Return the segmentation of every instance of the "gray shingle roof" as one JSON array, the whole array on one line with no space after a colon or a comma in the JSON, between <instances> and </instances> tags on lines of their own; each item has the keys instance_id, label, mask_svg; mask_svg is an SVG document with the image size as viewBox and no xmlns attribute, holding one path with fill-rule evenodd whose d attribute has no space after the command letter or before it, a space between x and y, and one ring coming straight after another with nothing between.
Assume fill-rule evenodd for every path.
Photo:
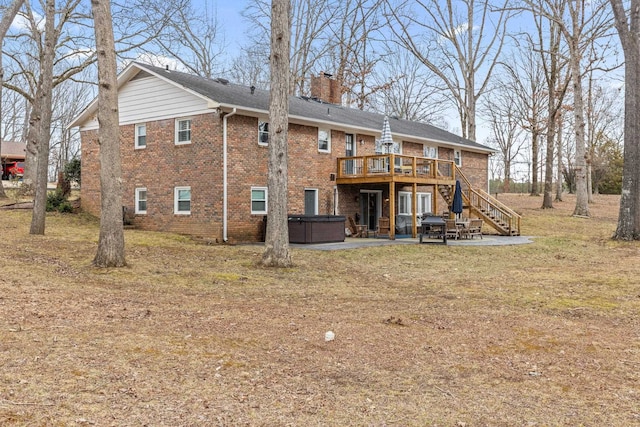
<instances>
[{"instance_id":1,"label":"gray shingle roof","mask_svg":"<svg viewBox=\"0 0 640 427\"><path fill-rule=\"evenodd\" d=\"M194 75L144 64L136 63L139 68L147 70L155 74L160 75L176 84L184 87L226 107L235 107L268 112L270 95L268 90L256 89L252 92L248 86L234 84L222 79L210 79ZM375 133L379 133L382 128L384 116L379 114L322 102L312 98L291 96L290 99L289 116L319 122L330 122L344 126L370 130ZM391 130L393 134L464 146L475 150L493 153L493 149L426 123L390 118Z\"/></svg>"}]
</instances>

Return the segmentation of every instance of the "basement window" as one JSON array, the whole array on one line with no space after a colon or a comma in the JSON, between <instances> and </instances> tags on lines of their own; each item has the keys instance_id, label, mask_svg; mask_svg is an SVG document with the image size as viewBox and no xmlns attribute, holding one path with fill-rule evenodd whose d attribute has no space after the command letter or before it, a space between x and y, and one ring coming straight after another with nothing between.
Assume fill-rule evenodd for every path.
<instances>
[{"instance_id":1,"label":"basement window","mask_svg":"<svg viewBox=\"0 0 640 427\"><path fill-rule=\"evenodd\" d=\"M267 214L268 191L267 187L251 187L251 214Z\"/></svg>"},{"instance_id":2,"label":"basement window","mask_svg":"<svg viewBox=\"0 0 640 427\"><path fill-rule=\"evenodd\" d=\"M174 213L177 214L187 215L191 214L191 191L190 187L175 187L174 192Z\"/></svg>"},{"instance_id":3,"label":"basement window","mask_svg":"<svg viewBox=\"0 0 640 427\"><path fill-rule=\"evenodd\" d=\"M135 214L147 214L147 188L135 188Z\"/></svg>"}]
</instances>

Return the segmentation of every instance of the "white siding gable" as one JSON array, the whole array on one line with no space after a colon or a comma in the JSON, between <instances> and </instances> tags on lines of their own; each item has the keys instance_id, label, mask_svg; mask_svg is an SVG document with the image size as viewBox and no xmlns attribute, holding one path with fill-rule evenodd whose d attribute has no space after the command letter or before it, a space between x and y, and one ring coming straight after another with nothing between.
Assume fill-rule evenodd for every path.
<instances>
[{"instance_id":1,"label":"white siding gable","mask_svg":"<svg viewBox=\"0 0 640 427\"><path fill-rule=\"evenodd\" d=\"M119 117L121 125L139 123L150 121L187 116L211 112L208 101L186 90L164 81L156 77L150 76L131 80L121 87L118 94L119 104ZM98 129L97 119L94 117L82 126L81 130Z\"/></svg>"}]
</instances>

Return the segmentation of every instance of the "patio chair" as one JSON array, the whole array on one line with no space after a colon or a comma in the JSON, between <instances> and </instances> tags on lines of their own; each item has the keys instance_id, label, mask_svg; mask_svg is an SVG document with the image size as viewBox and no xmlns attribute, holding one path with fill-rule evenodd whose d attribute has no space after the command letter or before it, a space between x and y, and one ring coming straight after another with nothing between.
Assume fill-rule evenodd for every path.
<instances>
[{"instance_id":1,"label":"patio chair","mask_svg":"<svg viewBox=\"0 0 640 427\"><path fill-rule=\"evenodd\" d=\"M348 219L348 227L351 233L352 237L363 237L363 227L357 225L354 220L353 217L349 216Z\"/></svg>"},{"instance_id":2,"label":"patio chair","mask_svg":"<svg viewBox=\"0 0 640 427\"><path fill-rule=\"evenodd\" d=\"M481 240L482 238L482 232L483 220L481 219L471 219L469 223L468 232L468 234L467 232L469 238L474 238L474 236L480 236Z\"/></svg>"},{"instance_id":3,"label":"patio chair","mask_svg":"<svg viewBox=\"0 0 640 427\"><path fill-rule=\"evenodd\" d=\"M375 232L376 237L381 234L385 235L389 235L390 233L390 218L386 217L380 217L378 220L378 226Z\"/></svg>"},{"instance_id":4,"label":"patio chair","mask_svg":"<svg viewBox=\"0 0 640 427\"><path fill-rule=\"evenodd\" d=\"M447 239L452 238L456 240L460 238L460 231L457 225L456 226L456 221L452 219L449 219L445 220L445 231Z\"/></svg>"}]
</instances>

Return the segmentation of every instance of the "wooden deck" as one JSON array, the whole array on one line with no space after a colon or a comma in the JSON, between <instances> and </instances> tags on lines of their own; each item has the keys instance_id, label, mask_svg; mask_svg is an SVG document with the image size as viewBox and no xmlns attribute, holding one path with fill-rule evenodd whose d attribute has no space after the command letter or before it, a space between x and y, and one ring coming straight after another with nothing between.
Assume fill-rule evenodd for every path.
<instances>
[{"instance_id":1,"label":"wooden deck","mask_svg":"<svg viewBox=\"0 0 640 427\"><path fill-rule=\"evenodd\" d=\"M453 161L433 159L392 154L384 154L382 155L360 156L338 158L336 184L387 183L391 182L404 183L412 183L428 185L455 185L455 173L456 169Z\"/></svg>"},{"instance_id":2,"label":"wooden deck","mask_svg":"<svg viewBox=\"0 0 640 427\"><path fill-rule=\"evenodd\" d=\"M464 207L471 213L482 219L502 235L519 236L521 228L521 216L482 189L473 188L469 181L453 161L391 154L380 154L367 156L342 157L337 159L336 184L387 184L389 189L389 212L395 212L396 184L412 184L412 212L417 212L416 193L419 185L434 185L436 193L440 194L449 207L453 200L453 189L458 179L462 184ZM389 238L395 239L395 215L390 215L391 224ZM433 197L433 212L440 212L438 205L438 197ZM417 224L414 216L412 227L412 237L416 236Z\"/></svg>"}]
</instances>

